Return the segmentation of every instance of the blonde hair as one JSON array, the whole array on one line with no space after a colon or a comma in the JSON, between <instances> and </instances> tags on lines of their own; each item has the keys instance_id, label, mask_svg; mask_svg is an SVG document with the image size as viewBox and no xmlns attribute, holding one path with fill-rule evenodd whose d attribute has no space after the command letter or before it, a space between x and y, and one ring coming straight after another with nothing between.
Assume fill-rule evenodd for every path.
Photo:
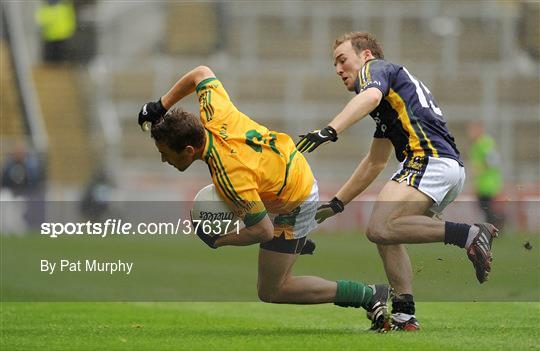
<instances>
[{"instance_id":1,"label":"blonde hair","mask_svg":"<svg viewBox=\"0 0 540 351\"><path fill-rule=\"evenodd\" d=\"M371 33L365 32L350 32L344 34L337 38L335 40L333 44L333 50L343 43L350 40L352 46L357 54L360 54L364 50L368 49L374 57L380 59L384 59L383 49L376 39Z\"/></svg>"}]
</instances>

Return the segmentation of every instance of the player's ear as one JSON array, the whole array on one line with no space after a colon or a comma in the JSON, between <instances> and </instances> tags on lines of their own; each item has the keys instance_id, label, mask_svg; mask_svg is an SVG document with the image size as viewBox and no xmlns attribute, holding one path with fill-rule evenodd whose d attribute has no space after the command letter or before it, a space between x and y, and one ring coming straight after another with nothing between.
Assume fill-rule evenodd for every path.
<instances>
[{"instance_id":1,"label":"player's ear","mask_svg":"<svg viewBox=\"0 0 540 351\"><path fill-rule=\"evenodd\" d=\"M195 153L195 148L193 146L189 145L187 145L184 150L185 150L185 151L188 155L193 156Z\"/></svg>"},{"instance_id":2,"label":"player's ear","mask_svg":"<svg viewBox=\"0 0 540 351\"><path fill-rule=\"evenodd\" d=\"M368 57L372 56L371 50L367 49L366 49L362 51L360 56L365 59L370 58Z\"/></svg>"}]
</instances>

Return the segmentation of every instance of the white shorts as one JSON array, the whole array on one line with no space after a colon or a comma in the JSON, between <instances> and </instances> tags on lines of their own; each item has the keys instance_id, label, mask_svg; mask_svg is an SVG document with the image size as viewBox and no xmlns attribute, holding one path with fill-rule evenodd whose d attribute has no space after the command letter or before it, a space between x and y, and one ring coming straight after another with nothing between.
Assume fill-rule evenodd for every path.
<instances>
[{"instance_id":1,"label":"white shorts","mask_svg":"<svg viewBox=\"0 0 540 351\"><path fill-rule=\"evenodd\" d=\"M406 181L409 186L412 186L431 198L435 202L429 210L435 214L441 213L447 205L453 201L458 195L462 191L466 177L464 168L456 160L448 158L424 157L415 157L411 159L407 159L401 163L400 169L393 175L391 179L400 183Z\"/></svg>"},{"instance_id":2,"label":"white shorts","mask_svg":"<svg viewBox=\"0 0 540 351\"><path fill-rule=\"evenodd\" d=\"M306 236L317 227L317 223L315 217L318 205L319 197L317 181L315 180L310 193L306 199L294 210L290 213L275 216L272 220L274 227L274 236L277 237L284 235L284 239L289 240L302 238Z\"/></svg>"}]
</instances>

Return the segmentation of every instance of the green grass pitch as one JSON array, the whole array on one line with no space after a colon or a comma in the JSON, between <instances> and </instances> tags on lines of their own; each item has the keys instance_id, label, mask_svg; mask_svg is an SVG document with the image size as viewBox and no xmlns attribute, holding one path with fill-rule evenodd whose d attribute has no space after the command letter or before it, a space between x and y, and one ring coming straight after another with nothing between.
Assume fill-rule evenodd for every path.
<instances>
[{"instance_id":1,"label":"green grass pitch","mask_svg":"<svg viewBox=\"0 0 540 351\"><path fill-rule=\"evenodd\" d=\"M369 324L360 310L338 308L331 305L309 306L287 306L245 302L189 303L6 303L2 309L2 350L251 350L427 350L539 350L540 307L538 303L419 303L417 309L423 324L423 330L415 333L395 332L381 334L365 331Z\"/></svg>"},{"instance_id":2,"label":"green grass pitch","mask_svg":"<svg viewBox=\"0 0 540 351\"><path fill-rule=\"evenodd\" d=\"M494 243L494 268L489 281L482 285L476 283L473 270L462 250L438 244L408 246L415 274L415 294L417 301L417 314L423 329L416 333L393 332L386 334L367 332L369 324L362 309L343 309L330 304L314 306L273 305L256 302L256 247L209 250L193 237L171 238L155 238L141 241L119 238L88 240L82 246L80 238L54 241L33 236L21 238L2 237L2 301L0 314L1 350L314 350L366 350L375 348L385 350L539 350L540 318L540 258L538 254L539 240L537 235L507 234ZM385 278L375 247L362 236L349 233L322 233L313 236L319 246L314 256L300 258L294 271L299 274L316 274L331 279L350 279L378 282ZM19 264L33 258L76 257L131 257L137 266L133 277L123 281L121 277L103 278L99 275L69 274L48 277L38 274L27 276L34 268ZM72 294L87 292L93 285L98 287L90 293L108 294L119 290L126 293L137 289L157 300L177 291L180 302L110 302L123 298L113 294L108 302L65 302L61 294L65 289ZM532 244L532 251L522 247L527 240ZM17 296L23 296L23 302L13 302ZM45 301L56 300L60 302L34 302L38 299ZM227 302L211 302L221 297Z\"/></svg>"}]
</instances>

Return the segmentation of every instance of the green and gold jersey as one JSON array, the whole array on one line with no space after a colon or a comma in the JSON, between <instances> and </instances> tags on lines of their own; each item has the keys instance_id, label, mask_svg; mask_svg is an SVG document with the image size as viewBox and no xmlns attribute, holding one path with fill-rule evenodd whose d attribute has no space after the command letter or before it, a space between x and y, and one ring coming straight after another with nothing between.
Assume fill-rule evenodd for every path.
<instances>
[{"instance_id":1,"label":"green and gold jersey","mask_svg":"<svg viewBox=\"0 0 540 351\"><path fill-rule=\"evenodd\" d=\"M297 150L293 141L287 134L275 132L257 123L238 110L231 101L221 82L215 78L208 78L199 83L196 90L199 99L201 120L206 130L207 136L203 157L210 170L213 181L221 196L248 227L260 221L267 213L282 214L290 212L308 197L314 183L314 177L304 156Z\"/></svg>"}]
</instances>

